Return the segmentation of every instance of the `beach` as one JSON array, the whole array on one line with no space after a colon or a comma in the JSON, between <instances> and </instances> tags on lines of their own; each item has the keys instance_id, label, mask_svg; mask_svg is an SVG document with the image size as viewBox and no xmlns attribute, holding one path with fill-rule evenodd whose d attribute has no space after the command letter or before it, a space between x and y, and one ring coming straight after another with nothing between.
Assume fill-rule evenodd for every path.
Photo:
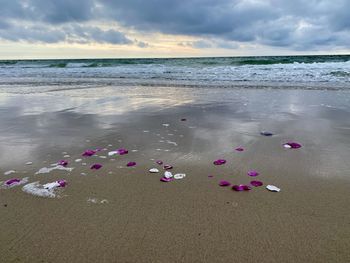
<instances>
[{"instance_id":1,"label":"beach","mask_svg":"<svg viewBox=\"0 0 350 263\"><path fill-rule=\"evenodd\" d=\"M349 224L349 176L350 166L348 162L350 139L349 102L350 94L347 90L255 89L126 86L120 87L107 87L51 90L38 93L24 94L3 92L1 98L1 111L0 182L14 177L19 178L29 177L29 183L38 181L42 184L61 179L67 180L67 185L57 191L55 198L43 198L23 192L22 185L7 189L0 189L1 211L0 237L1 259L5 262L349 262L350 229ZM156 164L156 159L173 166L172 173L186 173L185 179L168 182L160 182L164 172L162 165ZM226 180L233 184L246 184L255 179L263 182L263 186L240 192L219 185L220 180ZM67 160L73 171L55 170L45 174L36 174L42 167L48 167L63 159ZM289 141L296 141L303 146L298 149L287 149L282 145ZM129 154L108 156L109 152L121 148L127 149ZM95 155L88 157L81 156L86 149L100 149ZM270 192L264 187L269 184L279 187L281 192ZM226 159L226 164L219 166L212 164L216 159ZM95 163L104 165L98 170L91 170L90 166ZM259 171L258 177L247 176L249 170ZM274 136L262 136L260 131L270 131ZM149 173L149 168L158 168L160 173ZM132 168L125 165L132 161L137 163ZM3 173L11 170L16 171L8 176ZM235 151L240 146L244 151Z\"/></svg>"}]
</instances>

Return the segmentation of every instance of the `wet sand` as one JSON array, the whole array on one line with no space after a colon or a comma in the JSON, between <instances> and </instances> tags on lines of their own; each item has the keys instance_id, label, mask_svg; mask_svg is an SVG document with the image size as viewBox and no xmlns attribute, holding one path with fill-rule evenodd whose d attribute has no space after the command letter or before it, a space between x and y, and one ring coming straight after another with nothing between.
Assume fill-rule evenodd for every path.
<instances>
[{"instance_id":1,"label":"wet sand","mask_svg":"<svg viewBox=\"0 0 350 263\"><path fill-rule=\"evenodd\" d=\"M0 251L3 262L348 262L350 258L349 190L350 182L350 165L348 161L350 141L350 93L345 91L255 90L156 88L151 92L148 87L116 89L108 88L80 91L60 91L28 95L2 94L0 104L0 164L0 182L15 177L22 178L28 176L30 182L38 181L45 183L61 179L69 181L67 187L60 189L58 198L41 198L24 193L20 186L9 189L0 189ZM186 173L186 178L167 183L160 182L161 173L151 175L148 171L151 167L162 168L153 161L160 159L174 166L173 173ZM227 180L234 184L246 184L255 179L262 181L264 186L255 188L248 192L235 192L229 187L218 187L219 180ZM41 168L56 162L61 159L68 159L73 172L56 171L46 174L34 174ZM85 158L79 163L74 162L85 149L106 148L95 156ZM288 140L295 140L304 146L299 149L286 149L281 145ZM123 147L129 150L128 155L108 157L108 152ZM282 188L280 193L269 192L265 188L268 183ZM214 166L213 161L220 158L228 160L224 166ZM96 172L88 168L94 163L100 163L104 166ZM245 175L252 168L261 174L254 178ZM259 134L263 129L275 133L271 138ZM128 161L137 161L136 167L125 167ZM7 170L17 170L13 175L3 175ZM243 152L234 151L239 146L245 148ZM29 160L34 164L25 165Z\"/></svg>"}]
</instances>

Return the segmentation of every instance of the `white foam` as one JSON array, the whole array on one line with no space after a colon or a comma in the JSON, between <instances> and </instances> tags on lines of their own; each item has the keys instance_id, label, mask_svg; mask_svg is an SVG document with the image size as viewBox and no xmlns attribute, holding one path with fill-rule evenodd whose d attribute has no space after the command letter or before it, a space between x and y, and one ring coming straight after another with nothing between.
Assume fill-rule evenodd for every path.
<instances>
[{"instance_id":1,"label":"white foam","mask_svg":"<svg viewBox=\"0 0 350 263\"><path fill-rule=\"evenodd\" d=\"M49 173L54 170L61 170L71 172L74 168L65 167L61 165L57 165L50 168L46 167L41 168L40 170L35 173L36 174L40 174Z\"/></svg>"},{"instance_id":2,"label":"white foam","mask_svg":"<svg viewBox=\"0 0 350 263\"><path fill-rule=\"evenodd\" d=\"M17 173L16 172L15 170L11 170L4 172L4 175L9 175L13 173Z\"/></svg>"},{"instance_id":3,"label":"white foam","mask_svg":"<svg viewBox=\"0 0 350 263\"><path fill-rule=\"evenodd\" d=\"M55 198L56 196L55 190L56 188L47 189L37 181L37 182L30 183L23 186L22 189L25 192L29 194L31 194L35 196L51 198Z\"/></svg>"}]
</instances>

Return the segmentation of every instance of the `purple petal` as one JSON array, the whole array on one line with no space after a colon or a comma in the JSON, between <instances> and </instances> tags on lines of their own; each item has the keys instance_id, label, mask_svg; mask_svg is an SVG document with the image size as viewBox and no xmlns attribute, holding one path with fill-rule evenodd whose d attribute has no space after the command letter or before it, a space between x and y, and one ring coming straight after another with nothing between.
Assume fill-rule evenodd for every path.
<instances>
[{"instance_id":1,"label":"purple petal","mask_svg":"<svg viewBox=\"0 0 350 263\"><path fill-rule=\"evenodd\" d=\"M288 142L283 145L286 149L287 148L297 149L302 147L302 145L296 142Z\"/></svg>"},{"instance_id":2,"label":"purple petal","mask_svg":"<svg viewBox=\"0 0 350 263\"><path fill-rule=\"evenodd\" d=\"M97 170L101 168L103 166L101 164L95 163L97 164L93 164L90 168L91 169L96 169Z\"/></svg>"},{"instance_id":3,"label":"purple petal","mask_svg":"<svg viewBox=\"0 0 350 263\"><path fill-rule=\"evenodd\" d=\"M104 148L99 147L94 150L97 152L104 150Z\"/></svg>"},{"instance_id":4,"label":"purple petal","mask_svg":"<svg viewBox=\"0 0 350 263\"><path fill-rule=\"evenodd\" d=\"M163 168L165 170L169 170L173 168L173 166L169 165L164 165Z\"/></svg>"},{"instance_id":5,"label":"purple petal","mask_svg":"<svg viewBox=\"0 0 350 263\"><path fill-rule=\"evenodd\" d=\"M116 150L117 151L119 155L123 155L128 154L128 150L123 148Z\"/></svg>"},{"instance_id":6,"label":"purple petal","mask_svg":"<svg viewBox=\"0 0 350 263\"><path fill-rule=\"evenodd\" d=\"M60 186L58 187L65 187L67 184L66 180L58 180L57 182Z\"/></svg>"},{"instance_id":7,"label":"purple petal","mask_svg":"<svg viewBox=\"0 0 350 263\"><path fill-rule=\"evenodd\" d=\"M219 159L213 162L215 166L216 165L221 165L226 163L226 160L222 159Z\"/></svg>"},{"instance_id":8,"label":"purple petal","mask_svg":"<svg viewBox=\"0 0 350 263\"><path fill-rule=\"evenodd\" d=\"M227 181L223 180L222 179L219 183L219 186L227 186L231 185L231 183Z\"/></svg>"},{"instance_id":9,"label":"purple petal","mask_svg":"<svg viewBox=\"0 0 350 263\"><path fill-rule=\"evenodd\" d=\"M163 161L159 160L157 160L156 163L160 165L164 164L163 163Z\"/></svg>"},{"instance_id":10,"label":"purple petal","mask_svg":"<svg viewBox=\"0 0 350 263\"><path fill-rule=\"evenodd\" d=\"M252 181L249 183L253 186L258 187L263 185L264 184L260 181Z\"/></svg>"},{"instance_id":11,"label":"purple petal","mask_svg":"<svg viewBox=\"0 0 350 263\"><path fill-rule=\"evenodd\" d=\"M131 167L136 165L136 162L128 162L127 165L127 167Z\"/></svg>"},{"instance_id":12,"label":"purple petal","mask_svg":"<svg viewBox=\"0 0 350 263\"><path fill-rule=\"evenodd\" d=\"M10 179L5 182L6 185L10 185L14 183L18 183L22 180L21 179L15 178L11 179Z\"/></svg>"},{"instance_id":13,"label":"purple petal","mask_svg":"<svg viewBox=\"0 0 350 263\"><path fill-rule=\"evenodd\" d=\"M211 178L215 176L212 175L207 176Z\"/></svg>"},{"instance_id":14,"label":"purple petal","mask_svg":"<svg viewBox=\"0 0 350 263\"><path fill-rule=\"evenodd\" d=\"M247 174L250 176L254 177L259 175L259 173L258 172L254 170L250 170L250 172L249 170Z\"/></svg>"},{"instance_id":15,"label":"purple petal","mask_svg":"<svg viewBox=\"0 0 350 263\"><path fill-rule=\"evenodd\" d=\"M68 161L66 160L61 160L56 164L63 166L67 166L68 165Z\"/></svg>"},{"instance_id":16,"label":"purple petal","mask_svg":"<svg viewBox=\"0 0 350 263\"><path fill-rule=\"evenodd\" d=\"M246 185L240 184L242 185L233 185L232 188L233 190L238 191L247 191L251 190L251 187Z\"/></svg>"},{"instance_id":17,"label":"purple petal","mask_svg":"<svg viewBox=\"0 0 350 263\"><path fill-rule=\"evenodd\" d=\"M165 182L170 182L174 180L173 178L168 178L162 177L160 180L160 181Z\"/></svg>"},{"instance_id":18,"label":"purple petal","mask_svg":"<svg viewBox=\"0 0 350 263\"><path fill-rule=\"evenodd\" d=\"M260 134L264 136L270 136L275 135L273 133L266 131L261 131Z\"/></svg>"},{"instance_id":19,"label":"purple petal","mask_svg":"<svg viewBox=\"0 0 350 263\"><path fill-rule=\"evenodd\" d=\"M87 151L83 152L82 156L91 156L95 154L97 152L93 150L85 150Z\"/></svg>"},{"instance_id":20,"label":"purple petal","mask_svg":"<svg viewBox=\"0 0 350 263\"><path fill-rule=\"evenodd\" d=\"M235 149L236 151L240 152L244 151L244 148L240 147L239 147Z\"/></svg>"}]
</instances>

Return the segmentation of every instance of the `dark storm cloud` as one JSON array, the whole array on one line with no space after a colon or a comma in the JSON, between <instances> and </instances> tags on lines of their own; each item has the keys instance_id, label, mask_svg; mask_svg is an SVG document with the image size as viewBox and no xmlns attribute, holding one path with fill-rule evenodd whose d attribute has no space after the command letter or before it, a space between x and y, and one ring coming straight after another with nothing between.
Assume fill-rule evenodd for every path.
<instances>
[{"instance_id":1,"label":"dark storm cloud","mask_svg":"<svg viewBox=\"0 0 350 263\"><path fill-rule=\"evenodd\" d=\"M0 37L16 41L16 37L10 35L12 30L20 35L20 31L15 25L9 26L7 24L26 25L30 29L30 25L46 27L51 35L58 30L66 36L50 37L50 41L60 41L69 39L83 42L93 41L116 44L134 44L140 46L147 46L146 43L131 41L121 33L113 30L105 31L95 27L86 27L85 22L103 21L112 23L116 22L127 28L136 30L142 33L155 32L178 35L186 35L199 37L203 42L193 42L192 46L196 48L208 48L206 40L215 39L222 41L216 47L235 46L234 42L245 42L290 48L299 50L308 49L316 49L320 47L348 47L350 30L350 0L202 0L150 0L146 1L140 0L50 0L0 0L0 14L4 22L0 26ZM18 36L17 39L25 40L25 37L33 41L38 37L38 41L43 41L43 37L38 33L32 36L22 33L22 37ZM79 23L84 30L80 33L71 28ZM226 45L223 41L228 41Z\"/></svg>"}]
</instances>

